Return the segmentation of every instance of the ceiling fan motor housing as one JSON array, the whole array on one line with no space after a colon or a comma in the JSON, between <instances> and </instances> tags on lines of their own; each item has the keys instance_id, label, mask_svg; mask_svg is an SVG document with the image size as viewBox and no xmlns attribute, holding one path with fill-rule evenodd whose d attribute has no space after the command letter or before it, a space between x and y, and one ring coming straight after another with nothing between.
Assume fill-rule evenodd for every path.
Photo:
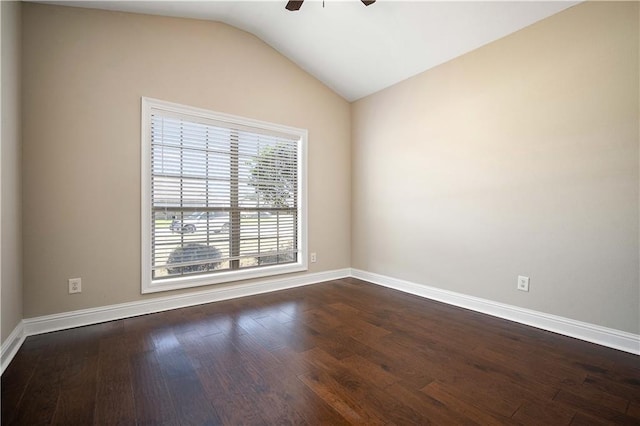
<instances>
[{"instance_id":1,"label":"ceiling fan motor housing","mask_svg":"<svg viewBox=\"0 0 640 426\"><path fill-rule=\"evenodd\" d=\"M296 11L300 9L302 5L304 0L295 1L293 0L289 0L286 5L285 8L290 11ZM373 4L377 0L361 0L362 3L366 6Z\"/></svg>"}]
</instances>

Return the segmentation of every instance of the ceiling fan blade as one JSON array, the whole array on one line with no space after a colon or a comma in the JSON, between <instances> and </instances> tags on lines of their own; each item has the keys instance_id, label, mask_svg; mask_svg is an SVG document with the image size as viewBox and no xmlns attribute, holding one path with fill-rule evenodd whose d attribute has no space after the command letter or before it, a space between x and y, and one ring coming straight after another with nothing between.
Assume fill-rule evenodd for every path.
<instances>
[{"instance_id":1,"label":"ceiling fan blade","mask_svg":"<svg viewBox=\"0 0 640 426\"><path fill-rule=\"evenodd\" d=\"M366 6L368 6L374 3L375 3L376 0L361 0L362 3Z\"/></svg>"},{"instance_id":2,"label":"ceiling fan blade","mask_svg":"<svg viewBox=\"0 0 640 426\"><path fill-rule=\"evenodd\" d=\"M288 1L287 6L286 4L286 9L290 11L296 11L300 9L304 0L300 0L302 1Z\"/></svg>"}]
</instances>

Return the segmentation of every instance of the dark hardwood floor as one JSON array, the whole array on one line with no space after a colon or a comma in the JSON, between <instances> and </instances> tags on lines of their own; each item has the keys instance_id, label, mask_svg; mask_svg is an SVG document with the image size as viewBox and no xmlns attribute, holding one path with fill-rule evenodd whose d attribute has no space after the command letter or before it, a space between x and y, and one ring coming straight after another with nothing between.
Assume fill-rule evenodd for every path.
<instances>
[{"instance_id":1,"label":"dark hardwood floor","mask_svg":"<svg viewBox=\"0 0 640 426\"><path fill-rule=\"evenodd\" d=\"M353 279L345 279L285 291L198 306L29 337L3 375L1 383L2 425L169 424L368 424L481 424L589 425L612 424L640 424L640 357L416 297Z\"/></svg>"}]
</instances>

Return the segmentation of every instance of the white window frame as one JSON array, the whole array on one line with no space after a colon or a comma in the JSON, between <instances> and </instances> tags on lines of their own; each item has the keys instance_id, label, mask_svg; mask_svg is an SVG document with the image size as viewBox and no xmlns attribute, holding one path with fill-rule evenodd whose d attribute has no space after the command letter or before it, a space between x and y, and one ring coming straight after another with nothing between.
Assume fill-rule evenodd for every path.
<instances>
[{"instance_id":1,"label":"white window frame","mask_svg":"<svg viewBox=\"0 0 640 426\"><path fill-rule=\"evenodd\" d=\"M245 280L303 271L308 269L307 259L308 255L307 236L307 130L212 111L146 97L141 97L141 280L141 290L142 294ZM182 114L242 127L247 126L267 131L289 134L299 138L298 161L298 223L297 236L298 252L297 261L292 263L263 266L254 268L226 271L218 271L214 273L153 280L152 275L152 242L151 157L151 115L153 111Z\"/></svg>"}]
</instances>

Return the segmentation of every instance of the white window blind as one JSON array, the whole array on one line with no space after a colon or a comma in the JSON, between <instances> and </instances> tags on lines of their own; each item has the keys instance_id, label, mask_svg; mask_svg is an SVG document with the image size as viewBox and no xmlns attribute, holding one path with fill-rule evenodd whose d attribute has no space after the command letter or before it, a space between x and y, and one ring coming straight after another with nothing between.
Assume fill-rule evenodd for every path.
<instances>
[{"instance_id":1,"label":"white window blind","mask_svg":"<svg viewBox=\"0 0 640 426\"><path fill-rule=\"evenodd\" d=\"M304 138L307 132L283 127L147 99L143 99L143 111L148 160L147 214L148 235L146 260L151 288L191 286L287 272L305 267L303 241L302 178Z\"/></svg>"}]
</instances>

